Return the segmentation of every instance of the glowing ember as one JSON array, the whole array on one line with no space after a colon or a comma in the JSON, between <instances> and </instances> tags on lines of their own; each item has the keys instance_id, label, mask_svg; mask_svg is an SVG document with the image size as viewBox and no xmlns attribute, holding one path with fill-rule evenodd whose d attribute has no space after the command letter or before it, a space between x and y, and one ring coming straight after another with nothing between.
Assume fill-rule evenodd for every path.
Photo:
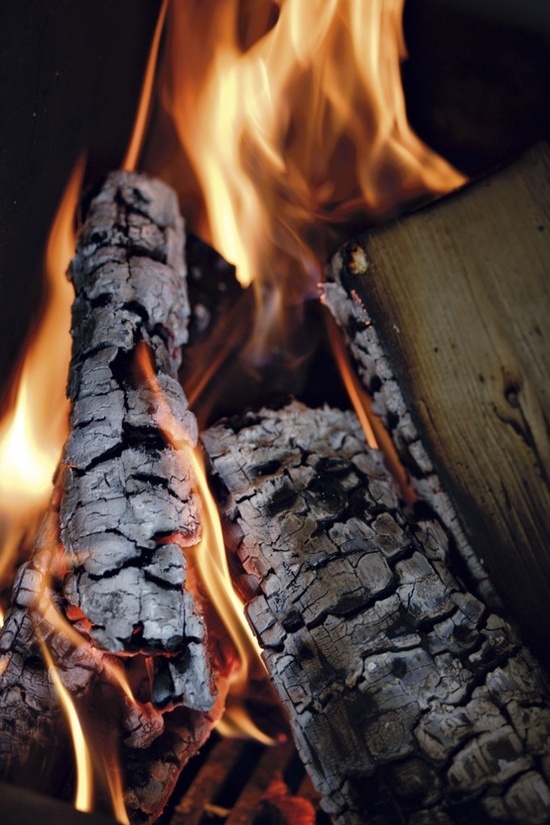
<instances>
[{"instance_id":1,"label":"glowing ember","mask_svg":"<svg viewBox=\"0 0 550 825\"><path fill-rule=\"evenodd\" d=\"M172 4L167 68L164 75L162 98L198 184L192 195L206 207L196 229L236 266L241 284L254 283L258 306L255 346L261 354L275 348L289 307L316 295L327 250L334 241L336 228L360 215L389 214L409 200L427 193L443 193L462 184L465 180L413 134L407 122L398 66L405 53L401 25L403 0L257 0L242 18L240 0L206 0ZM70 347L69 328L72 291L64 276L75 247L73 220L84 168L80 162L70 178L52 229L46 257L47 305L40 327L27 348L13 404L0 423L0 583L26 530L33 530L33 519L45 506L67 428L68 405L64 393ZM138 367L155 395L157 419L169 443L193 472L202 503L203 535L194 555L204 589L223 622L236 652L228 712L218 727L226 736L250 735L267 744L274 741L258 730L238 701L246 695L250 663L259 658L259 647L244 617L242 604L232 586L218 513L207 483L201 456L188 445L161 394L145 343L138 352ZM152 705L136 702L123 665L93 647L86 636L85 616L62 617L52 603L44 603L42 617L76 647L84 647L90 658L123 693L127 711L156 717ZM92 763L76 711L44 641L40 640L48 671L70 723L77 761L76 808L92 810ZM168 0L163 0L154 36L133 134L122 168L136 168L150 111L155 68ZM371 446L384 439L369 417L369 401L361 393L335 337L333 344L349 392ZM103 756L102 771L118 822L128 823L114 748ZM163 168L163 174L187 197L190 181L178 181L175 169ZM51 573L61 581L63 569ZM217 360L204 380L214 374Z\"/></svg>"},{"instance_id":2,"label":"glowing ember","mask_svg":"<svg viewBox=\"0 0 550 825\"><path fill-rule=\"evenodd\" d=\"M230 697L243 698L246 692L249 664L252 659L260 659L260 648L244 616L242 603L233 589L228 565L219 514L208 485L200 453L189 445L185 432L175 420L160 387L152 365L150 350L143 342L136 351L137 365L155 397L157 407L155 417L167 440L180 455L183 466L191 467L202 504L202 536L194 556L202 584L219 616L235 648L237 658L231 678ZM240 727L240 734L256 736L260 741L272 741L257 729L251 720L247 719L246 728ZM226 727L235 733L239 717L244 718L247 714L237 713Z\"/></svg>"}]
</instances>

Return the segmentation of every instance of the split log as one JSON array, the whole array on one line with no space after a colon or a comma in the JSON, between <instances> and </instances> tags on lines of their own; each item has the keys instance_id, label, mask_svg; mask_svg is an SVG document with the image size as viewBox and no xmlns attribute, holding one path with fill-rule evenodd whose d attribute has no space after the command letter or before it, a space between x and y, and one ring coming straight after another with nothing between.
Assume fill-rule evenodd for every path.
<instances>
[{"instance_id":1,"label":"split log","mask_svg":"<svg viewBox=\"0 0 550 825\"><path fill-rule=\"evenodd\" d=\"M230 665L206 628L205 608L191 553L200 540L200 503L188 453L197 441L197 426L176 377L183 343L187 340L188 307L183 252L184 232L175 194L163 184L140 175L119 172L110 175L91 204L70 270L76 294L73 310L73 349L68 388L71 403L71 433L66 443L51 506L31 559L18 576L11 608L0 641L0 771L5 779L36 784L36 775L55 744L68 740L60 725L59 701L51 672L43 666L41 642L47 645L64 688L89 711L123 663L136 663L148 676L141 701L121 700L114 720L120 727L127 799L133 822L149 822L158 816L184 764L197 752L223 711ZM142 368L136 358L141 348L150 366Z\"/></svg>"},{"instance_id":2,"label":"split log","mask_svg":"<svg viewBox=\"0 0 550 825\"><path fill-rule=\"evenodd\" d=\"M549 696L539 669L507 623L468 592L450 571L446 535L436 519L405 517L380 453L366 448L359 425L352 412L307 409L297 403L276 412L265 410L230 419L206 431L202 437L212 465L228 539L258 590L247 606L247 616L264 649L263 658L289 717L298 750L334 822L349 825L412 823L546 823L550 804L549 773L550 710L544 708Z\"/></svg>"},{"instance_id":3,"label":"split log","mask_svg":"<svg viewBox=\"0 0 550 825\"><path fill-rule=\"evenodd\" d=\"M550 353L547 319L550 311L549 260L550 149L540 144L513 165L427 207L374 230L342 248L327 272L326 302L345 332L365 388L373 394L375 410L383 417L416 487L454 531L459 545L469 543L483 562L501 598L521 625L529 642L547 657L550 620L550 452L548 432ZM462 528L453 515L456 507Z\"/></svg>"}]
</instances>

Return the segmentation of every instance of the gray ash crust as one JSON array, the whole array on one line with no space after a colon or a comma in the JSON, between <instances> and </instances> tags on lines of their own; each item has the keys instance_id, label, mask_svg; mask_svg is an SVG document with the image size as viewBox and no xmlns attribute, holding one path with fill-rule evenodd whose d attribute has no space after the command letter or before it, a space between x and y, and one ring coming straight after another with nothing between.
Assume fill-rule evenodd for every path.
<instances>
[{"instance_id":1,"label":"gray ash crust","mask_svg":"<svg viewBox=\"0 0 550 825\"><path fill-rule=\"evenodd\" d=\"M338 825L367 825L439 823L547 823L550 808L549 769L550 717L547 686L538 667L511 627L464 587L451 571L446 533L435 518L412 519L404 514L380 454L367 448L354 414L330 409L310 410L296 403L280 411L263 410L218 424L201 436L213 467L227 534L256 591L247 608L248 618L264 650L263 656L276 689L289 716L299 753L323 799L323 806Z\"/></svg>"},{"instance_id":2,"label":"gray ash crust","mask_svg":"<svg viewBox=\"0 0 550 825\"><path fill-rule=\"evenodd\" d=\"M63 454L64 488L60 512L62 542L67 552L68 573L63 590L67 600L83 612L91 624L90 635L101 648L110 652L166 656L155 677L153 696L158 703L181 702L196 710L209 710L215 698L202 605L197 594L187 588L189 555L200 539L200 502L184 451L197 445L197 424L177 379L182 347L187 342L189 314L184 257L184 231L175 193L162 183L137 174L120 172L112 173L90 205L69 275L75 287L72 328L73 348L68 389L71 404L70 435ZM162 401L137 363L136 354L140 346L147 352Z\"/></svg>"}]
</instances>

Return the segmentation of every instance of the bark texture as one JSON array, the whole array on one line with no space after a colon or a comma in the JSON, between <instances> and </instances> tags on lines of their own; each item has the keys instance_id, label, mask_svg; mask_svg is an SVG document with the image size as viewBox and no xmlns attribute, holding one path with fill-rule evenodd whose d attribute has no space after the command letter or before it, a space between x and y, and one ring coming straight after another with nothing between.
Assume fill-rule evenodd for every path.
<instances>
[{"instance_id":1,"label":"bark texture","mask_svg":"<svg viewBox=\"0 0 550 825\"><path fill-rule=\"evenodd\" d=\"M84 717L105 726L106 717L119 740L127 804L133 823L151 822L160 813L184 764L198 751L223 711L230 668L215 638L207 636L205 610L192 555L201 533L200 503L189 455L197 440L197 426L176 377L181 347L187 340L188 307L183 252L184 232L175 194L165 185L141 175L118 172L110 175L89 209L70 271L76 294L73 310L73 351L67 392L72 402L71 433L66 444L52 500L30 561L21 570L15 584L11 608L0 638L0 774L9 780L36 787L44 776L43 791L50 792L63 784L72 746L60 708L60 689L42 653L46 647L61 683ZM134 690L136 702L124 697L118 683L124 669Z\"/></svg>"},{"instance_id":2,"label":"bark texture","mask_svg":"<svg viewBox=\"0 0 550 825\"><path fill-rule=\"evenodd\" d=\"M65 478L60 514L62 542L67 551L68 574L64 589L66 598L88 618L92 639L107 651L170 655L159 661L153 684L153 698L156 703L181 702L196 710L210 710L214 699L204 620L196 593L189 590L187 553L200 539L200 504L185 451L196 446L197 426L177 379L181 345L186 342L188 309L183 252L183 226L174 192L159 182L121 172L111 175L90 208L70 271L76 294L73 310L73 353L68 391L72 404L71 433L64 452ZM135 357L139 346L146 347L155 376L153 386Z\"/></svg>"},{"instance_id":3,"label":"bark texture","mask_svg":"<svg viewBox=\"0 0 550 825\"><path fill-rule=\"evenodd\" d=\"M62 684L79 709L82 720L93 719L89 709L92 703L102 722L108 717L106 732L112 743L115 739L124 777L125 802L132 823L149 823L156 819L171 794L183 767L200 750L223 712L229 681L221 663L216 661L216 701L207 713L180 706L166 713L149 702L129 701L120 691L116 674L122 675L122 665L116 656L99 650L88 638L85 628L69 623L66 616L70 608L59 590L64 553L59 541L59 514L52 508L42 524L31 560L21 568L12 594L12 605L0 638L0 771L2 778L49 793L54 789L62 790L67 780L67 768L72 762L68 734L57 687L44 661L43 646L47 648ZM91 757L96 771L102 771L101 755Z\"/></svg>"},{"instance_id":4,"label":"bark texture","mask_svg":"<svg viewBox=\"0 0 550 825\"><path fill-rule=\"evenodd\" d=\"M527 639L548 662L550 613L550 446L547 410L550 404L550 343L547 320L550 310L548 263L550 259L550 146L540 143L515 163L423 209L372 230L341 248L327 273L326 302L345 332L366 390L373 393L375 407L385 419L414 484L454 532L459 547L470 543L483 562L500 598L521 625ZM468 542L455 517L457 513Z\"/></svg>"},{"instance_id":5,"label":"bark texture","mask_svg":"<svg viewBox=\"0 0 550 825\"><path fill-rule=\"evenodd\" d=\"M367 448L354 414L329 409L313 410L294 404L277 412L265 410L229 420L203 433L204 444L212 462L229 540L258 589L246 612L263 647L265 663L288 714L301 757L335 822L347 825L410 823L546 823L550 806L548 744L550 725L546 687L538 667L507 624L465 589L449 570L446 535L437 520L407 518L402 512L380 454Z\"/></svg>"},{"instance_id":6,"label":"bark texture","mask_svg":"<svg viewBox=\"0 0 550 825\"><path fill-rule=\"evenodd\" d=\"M481 560L477 556L463 528L453 503L446 491L419 434L407 403L365 305L346 277L347 273L359 272L367 265L363 250L358 244L352 244L335 255L327 272L328 281L323 284L323 299L338 324L343 330L361 382L373 398L373 411L382 420L388 431L402 464L406 468L411 485L420 498L429 503L451 535L475 582L478 593L487 603L497 604L498 600Z\"/></svg>"}]
</instances>

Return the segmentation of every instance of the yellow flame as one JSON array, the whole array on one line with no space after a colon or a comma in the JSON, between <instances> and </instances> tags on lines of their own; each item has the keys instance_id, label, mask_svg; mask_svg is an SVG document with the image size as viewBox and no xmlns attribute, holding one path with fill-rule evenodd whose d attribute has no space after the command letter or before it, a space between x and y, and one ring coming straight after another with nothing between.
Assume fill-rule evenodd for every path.
<instances>
[{"instance_id":1,"label":"yellow flame","mask_svg":"<svg viewBox=\"0 0 550 825\"><path fill-rule=\"evenodd\" d=\"M216 723L216 729L223 737L236 739L247 738L252 738L264 745L269 746L276 744L277 740L260 731L251 719L241 704L227 706L224 716Z\"/></svg>"},{"instance_id":2,"label":"yellow flame","mask_svg":"<svg viewBox=\"0 0 550 825\"><path fill-rule=\"evenodd\" d=\"M362 386L350 362L343 342L338 332L335 322L330 315L325 315L325 321L334 356L347 392L364 434L368 446L382 451L387 468L392 475L399 488L404 501L410 505L417 500L417 496L410 484L407 473L399 459L395 446L383 423L373 411L373 403L372 399Z\"/></svg>"},{"instance_id":3,"label":"yellow flame","mask_svg":"<svg viewBox=\"0 0 550 825\"><path fill-rule=\"evenodd\" d=\"M355 210L370 213L386 213L419 194L445 192L462 184L465 178L419 140L408 125L399 67L405 53L401 20L404 0L278 0L259 0L250 6L244 26L239 0L204 0L200 3L175 3L172 9L168 65L163 84L163 102L198 181L206 208L206 218L197 228L234 264L243 285L254 280L263 312L266 290L274 289L284 296L279 307L317 293L320 260L326 256L327 225L345 222ZM272 321L262 314L258 321L259 335L266 340Z\"/></svg>"},{"instance_id":4,"label":"yellow flame","mask_svg":"<svg viewBox=\"0 0 550 825\"><path fill-rule=\"evenodd\" d=\"M169 0L163 0L159 13L149 53L136 116L131 137L121 168L126 171L135 171L142 148L151 106L151 102L160 43Z\"/></svg>"},{"instance_id":5,"label":"yellow flame","mask_svg":"<svg viewBox=\"0 0 550 825\"><path fill-rule=\"evenodd\" d=\"M47 646L37 628L37 633L43 657L47 665L48 671L69 724L74 747L77 775L77 784L74 803L75 808L80 811L87 812L92 811L93 785L92 763L89 751L81 724L73 702L59 675Z\"/></svg>"},{"instance_id":6,"label":"yellow flame","mask_svg":"<svg viewBox=\"0 0 550 825\"><path fill-rule=\"evenodd\" d=\"M46 304L39 326L29 342L20 366L12 393L16 400L0 422L0 581L11 562L24 535L37 527L37 518L45 506L52 487L52 478L67 431L68 403L65 397L65 385L70 353L70 309L73 291L64 274L74 253L75 236L74 218L83 172L82 158L73 170L53 222L45 256Z\"/></svg>"},{"instance_id":7,"label":"yellow flame","mask_svg":"<svg viewBox=\"0 0 550 825\"><path fill-rule=\"evenodd\" d=\"M104 764L106 778L113 807L113 811L116 821L122 825L131 825L129 820L124 801L124 796L119 761L115 757L110 764Z\"/></svg>"},{"instance_id":8,"label":"yellow flame","mask_svg":"<svg viewBox=\"0 0 550 825\"><path fill-rule=\"evenodd\" d=\"M190 445L185 431L174 417L160 387L154 371L149 348L142 342L136 353L137 364L155 397L156 403L155 418L167 441L179 453L183 466L192 471L202 505L201 515L202 537L195 550L195 558L202 585L219 615L236 650L238 662L231 674L230 695L240 697L244 695L247 684L250 660L257 659L263 664L260 647L244 616L243 605L232 586L219 514L208 484L200 451ZM249 719L247 735L253 735L261 742L266 737Z\"/></svg>"}]
</instances>

